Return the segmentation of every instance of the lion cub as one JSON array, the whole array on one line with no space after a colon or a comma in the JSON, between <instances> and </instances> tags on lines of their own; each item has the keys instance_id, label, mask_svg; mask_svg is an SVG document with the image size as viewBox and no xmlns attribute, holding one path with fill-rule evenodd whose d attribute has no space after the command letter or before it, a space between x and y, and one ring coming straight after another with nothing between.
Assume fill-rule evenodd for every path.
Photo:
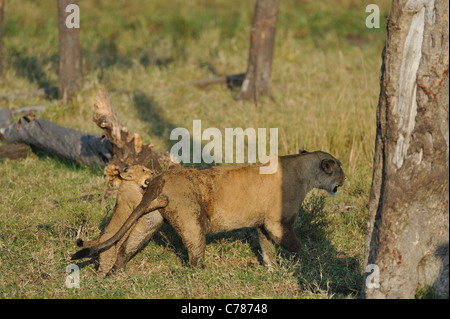
<instances>
[{"instance_id":1,"label":"lion cub","mask_svg":"<svg viewBox=\"0 0 450 319\"><path fill-rule=\"evenodd\" d=\"M113 213L108 223L99 236L93 240L85 242L80 238L76 241L77 246L85 248L90 247L108 239L117 232L132 212L138 205L141 202L144 192L153 173L150 169L140 165L135 165L125 168L120 174L122 181L119 188ZM104 251L99 254L99 264L97 272L101 275L106 275L110 272L116 261L117 253L124 241L126 241L132 231L132 228L122 239L109 249Z\"/></svg>"}]
</instances>

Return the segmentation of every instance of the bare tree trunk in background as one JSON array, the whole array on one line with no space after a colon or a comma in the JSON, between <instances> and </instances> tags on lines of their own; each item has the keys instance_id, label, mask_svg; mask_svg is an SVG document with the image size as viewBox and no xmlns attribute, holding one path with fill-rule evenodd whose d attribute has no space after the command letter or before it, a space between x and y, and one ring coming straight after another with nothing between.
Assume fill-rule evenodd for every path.
<instances>
[{"instance_id":1,"label":"bare tree trunk in background","mask_svg":"<svg viewBox=\"0 0 450 319\"><path fill-rule=\"evenodd\" d=\"M449 129L449 2L441 0L399 0L393 2L387 28L387 39L384 51L380 82L381 86L377 115L377 130L372 187L370 195L364 264L378 267L379 272L367 272L363 285L362 295L367 298L414 298L418 289L427 289L435 296L448 298L449 292ZM373 285L379 278L379 287Z\"/></svg>"},{"instance_id":2,"label":"bare tree trunk in background","mask_svg":"<svg viewBox=\"0 0 450 319\"><path fill-rule=\"evenodd\" d=\"M280 0L257 0L253 20L250 39L250 46L247 71L241 87L241 91L236 97L236 99L248 99L253 98L255 101L259 95L271 96L270 82L271 84L271 70L275 39L278 11Z\"/></svg>"},{"instance_id":3,"label":"bare tree trunk in background","mask_svg":"<svg viewBox=\"0 0 450 319\"><path fill-rule=\"evenodd\" d=\"M2 29L3 23L4 2L5 2L4 0L0 0L0 76L3 72L3 68L2 53L2 41L3 33Z\"/></svg>"},{"instance_id":4,"label":"bare tree trunk in background","mask_svg":"<svg viewBox=\"0 0 450 319\"><path fill-rule=\"evenodd\" d=\"M79 40L79 28L68 28L66 25L66 20L71 11L66 12L66 7L70 4L78 4L78 0L58 0L58 17L59 39L59 98L65 101L70 100L72 94L78 89L82 87L83 83L82 65Z\"/></svg>"}]
</instances>

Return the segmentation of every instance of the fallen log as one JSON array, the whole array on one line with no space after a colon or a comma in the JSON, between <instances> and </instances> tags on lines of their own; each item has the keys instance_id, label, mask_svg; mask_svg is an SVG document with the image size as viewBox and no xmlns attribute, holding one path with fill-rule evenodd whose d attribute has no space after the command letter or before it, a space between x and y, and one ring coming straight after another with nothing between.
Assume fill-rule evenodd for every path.
<instances>
[{"instance_id":1,"label":"fallen log","mask_svg":"<svg viewBox=\"0 0 450 319\"><path fill-rule=\"evenodd\" d=\"M26 144L8 144L10 145L6 145L0 146L0 158L8 158L13 160L18 159L22 159L27 157L27 148Z\"/></svg>"},{"instance_id":2,"label":"fallen log","mask_svg":"<svg viewBox=\"0 0 450 319\"><path fill-rule=\"evenodd\" d=\"M33 115L27 115L19 119L18 123L14 123L5 128L0 131L0 137L8 143L25 143L37 147L37 148L56 155L62 158L78 164L90 166L99 166L103 167L113 156L111 143L104 138L88 134L72 128L64 127Z\"/></svg>"},{"instance_id":3,"label":"fallen log","mask_svg":"<svg viewBox=\"0 0 450 319\"><path fill-rule=\"evenodd\" d=\"M168 152L159 153L152 151L153 143L144 145L140 135L129 130L123 125L117 115L106 91L101 89L97 94L94 105L94 121L104 132L103 136L96 136L71 128L62 126L37 117L33 114L21 117L18 122L10 124L5 127L0 128L0 137L8 143L25 143L80 165L104 167L104 173L108 179L108 188L106 192L106 197L114 197L121 182L119 174L125 167L137 164L143 165L155 171L159 171L180 165L172 162Z\"/></svg>"},{"instance_id":4,"label":"fallen log","mask_svg":"<svg viewBox=\"0 0 450 319\"><path fill-rule=\"evenodd\" d=\"M46 110L45 106L39 105L35 105L37 106L22 107L24 108L14 109L0 110L0 127L2 127L10 125L12 117L19 114L26 114L31 113L42 112Z\"/></svg>"}]
</instances>

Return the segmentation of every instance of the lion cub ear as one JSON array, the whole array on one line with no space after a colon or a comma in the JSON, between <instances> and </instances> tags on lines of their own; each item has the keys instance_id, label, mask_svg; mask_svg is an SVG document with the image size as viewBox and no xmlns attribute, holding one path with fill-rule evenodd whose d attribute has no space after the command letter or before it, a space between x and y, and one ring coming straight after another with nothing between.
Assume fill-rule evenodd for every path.
<instances>
[{"instance_id":1,"label":"lion cub ear","mask_svg":"<svg viewBox=\"0 0 450 319\"><path fill-rule=\"evenodd\" d=\"M321 165L322 169L326 172L324 173L331 174L333 172L333 168L335 164L335 162L334 161L329 159L324 159L326 160L322 160Z\"/></svg>"},{"instance_id":2,"label":"lion cub ear","mask_svg":"<svg viewBox=\"0 0 450 319\"><path fill-rule=\"evenodd\" d=\"M133 176L131 172L128 172L128 167L127 167L120 173L120 177L124 180L133 180Z\"/></svg>"}]
</instances>

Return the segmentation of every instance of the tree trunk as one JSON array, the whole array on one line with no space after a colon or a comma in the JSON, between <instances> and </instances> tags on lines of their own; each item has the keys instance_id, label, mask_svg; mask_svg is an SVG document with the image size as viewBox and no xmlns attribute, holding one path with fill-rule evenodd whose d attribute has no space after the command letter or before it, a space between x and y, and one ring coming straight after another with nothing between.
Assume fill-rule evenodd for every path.
<instances>
[{"instance_id":1,"label":"tree trunk","mask_svg":"<svg viewBox=\"0 0 450 319\"><path fill-rule=\"evenodd\" d=\"M271 95L270 81L271 77L271 70L274 47L279 4L281 0L257 0L253 20L250 39L250 46L247 71L239 93L235 99L248 99L253 98L255 101L259 95Z\"/></svg>"},{"instance_id":2,"label":"tree trunk","mask_svg":"<svg viewBox=\"0 0 450 319\"><path fill-rule=\"evenodd\" d=\"M3 71L2 51L2 40L3 34L2 30L3 22L4 2L5 2L4 0L0 0L0 75L2 75Z\"/></svg>"},{"instance_id":3,"label":"tree trunk","mask_svg":"<svg viewBox=\"0 0 450 319\"><path fill-rule=\"evenodd\" d=\"M398 0L393 2L387 28L387 39L383 55L380 82L381 87L377 115L377 128L372 185L369 202L368 225L365 246L366 277L363 284L362 295L367 298L414 298L418 290L426 290L436 296L448 298L449 290L449 140L449 1ZM368 269L375 269L372 274Z\"/></svg>"},{"instance_id":4,"label":"tree trunk","mask_svg":"<svg viewBox=\"0 0 450 319\"><path fill-rule=\"evenodd\" d=\"M78 0L58 0L58 17L59 39L59 98L65 102L71 99L73 92L82 87L83 83L82 66L79 41L79 28L69 28L66 24L66 20L71 11L66 12L66 7L70 4L78 4Z\"/></svg>"}]
</instances>

